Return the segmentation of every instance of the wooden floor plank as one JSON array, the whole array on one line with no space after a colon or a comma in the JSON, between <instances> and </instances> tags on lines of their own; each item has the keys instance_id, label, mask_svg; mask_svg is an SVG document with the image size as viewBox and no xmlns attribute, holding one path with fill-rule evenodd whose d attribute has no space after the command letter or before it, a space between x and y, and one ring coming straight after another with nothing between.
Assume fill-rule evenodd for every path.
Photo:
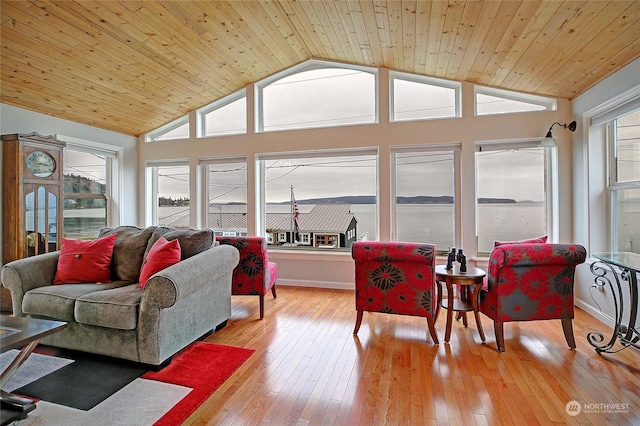
<instances>
[{"instance_id":1,"label":"wooden floor plank","mask_svg":"<svg viewBox=\"0 0 640 426\"><path fill-rule=\"evenodd\" d=\"M232 316L226 327L206 338L209 342L251 348L256 351L220 388L187 419L184 425L360 425L371 426L391 424L442 425L456 424L495 425L607 424L640 425L640 351L629 349L616 354L598 355L586 340L586 333L595 330L607 333L608 327L577 308L574 328L578 349L569 351L559 321L505 323L506 353L497 353L492 320L482 316L487 342L481 343L473 320L465 328L461 322L454 322L450 343L443 343L446 315L439 315L435 328L442 343L434 345L428 333L425 319L366 312L358 336L351 335L355 322L354 295L352 291L279 286L277 299L265 298L265 319L258 320L258 297L233 297ZM566 404L574 399L588 410L573 417L566 412ZM617 412L599 404L618 404L624 409Z\"/></svg>"}]
</instances>

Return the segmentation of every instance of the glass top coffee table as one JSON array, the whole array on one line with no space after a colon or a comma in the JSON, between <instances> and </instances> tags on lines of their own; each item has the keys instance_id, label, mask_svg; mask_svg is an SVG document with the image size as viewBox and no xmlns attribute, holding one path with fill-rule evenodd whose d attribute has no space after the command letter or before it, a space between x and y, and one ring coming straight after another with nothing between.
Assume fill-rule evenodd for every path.
<instances>
[{"instance_id":1,"label":"glass top coffee table","mask_svg":"<svg viewBox=\"0 0 640 426\"><path fill-rule=\"evenodd\" d=\"M0 354L13 349L20 349L19 353L6 369L0 375L0 399L1 409L0 418L2 425L7 424L15 420L25 418L27 413L35 409L35 403L30 399L19 397L1 389L9 381L34 350L41 338L67 327L66 322L0 315Z\"/></svg>"}]
</instances>

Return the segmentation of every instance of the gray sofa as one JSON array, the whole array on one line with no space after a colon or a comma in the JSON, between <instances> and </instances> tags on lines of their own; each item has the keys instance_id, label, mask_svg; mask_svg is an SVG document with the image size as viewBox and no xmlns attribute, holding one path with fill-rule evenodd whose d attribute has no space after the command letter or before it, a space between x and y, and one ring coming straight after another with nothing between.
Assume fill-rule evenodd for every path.
<instances>
[{"instance_id":1,"label":"gray sofa","mask_svg":"<svg viewBox=\"0 0 640 426\"><path fill-rule=\"evenodd\" d=\"M224 326L231 314L231 285L232 273L239 260L238 250L229 245L217 245L212 230L180 230L163 227L140 228L128 226L113 229L105 228L100 231L100 237L116 233L111 267L112 283L66 284L52 285L60 251L13 261L3 266L0 276L2 284L11 291L13 315L54 319L68 322L68 328L41 339L43 344L115 357L152 365L161 365L177 352L212 329ZM137 282L143 262L152 245L161 235L168 240L178 239L182 250L180 262L160 271L151 277L142 290Z\"/></svg>"}]
</instances>

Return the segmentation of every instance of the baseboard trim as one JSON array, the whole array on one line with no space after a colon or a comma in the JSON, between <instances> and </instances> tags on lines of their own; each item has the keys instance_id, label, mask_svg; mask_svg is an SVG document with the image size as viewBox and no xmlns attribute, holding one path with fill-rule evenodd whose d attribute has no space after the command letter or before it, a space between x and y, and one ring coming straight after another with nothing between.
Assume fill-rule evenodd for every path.
<instances>
[{"instance_id":1,"label":"baseboard trim","mask_svg":"<svg viewBox=\"0 0 640 426\"><path fill-rule=\"evenodd\" d=\"M575 299L574 302L575 306L586 312L586 313L595 318L601 322L611 327L614 327L616 321L611 317L603 313L598 309L587 303L579 299Z\"/></svg>"},{"instance_id":2,"label":"baseboard trim","mask_svg":"<svg viewBox=\"0 0 640 426\"><path fill-rule=\"evenodd\" d=\"M342 282L320 281L301 280L285 279L278 278L276 285L279 286L293 286L302 287L323 288L345 290L355 290L354 282Z\"/></svg>"}]
</instances>

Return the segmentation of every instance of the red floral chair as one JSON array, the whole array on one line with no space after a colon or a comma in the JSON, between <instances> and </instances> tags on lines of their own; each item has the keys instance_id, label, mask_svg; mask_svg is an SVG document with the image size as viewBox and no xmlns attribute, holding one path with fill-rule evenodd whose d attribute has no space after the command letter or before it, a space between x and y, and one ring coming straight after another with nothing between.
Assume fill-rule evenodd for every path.
<instances>
[{"instance_id":1,"label":"red floral chair","mask_svg":"<svg viewBox=\"0 0 640 426\"><path fill-rule=\"evenodd\" d=\"M355 328L353 333L357 334L361 324L364 311L427 317L429 332L435 344L439 343L434 324L437 317L438 300L436 288L435 271L436 247L431 244L395 242L355 242L352 246L352 256L355 262L355 300L357 315Z\"/></svg>"},{"instance_id":2,"label":"red floral chair","mask_svg":"<svg viewBox=\"0 0 640 426\"><path fill-rule=\"evenodd\" d=\"M574 317L574 295L573 291L575 267L585 261L586 253L584 246L572 244L538 244L508 244L495 247L490 256L487 283L480 293L480 310L494 321L497 348L500 353L505 351L503 326L504 322L561 319L565 339L570 348L575 349L572 321Z\"/></svg>"},{"instance_id":3,"label":"red floral chair","mask_svg":"<svg viewBox=\"0 0 640 426\"><path fill-rule=\"evenodd\" d=\"M223 237L219 236L215 239L221 244L227 244L236 247L240 253L240 258L239 263L233 271L232 284L232 295L255 295L259 296L260 309L260 319L264 318L264 297L270 289L274 298L276 298L276 288L275 283L277 279L278 271L277 264L273 262L268 262L266 238L260 237Z\"/></svg>"}]
</instances>

